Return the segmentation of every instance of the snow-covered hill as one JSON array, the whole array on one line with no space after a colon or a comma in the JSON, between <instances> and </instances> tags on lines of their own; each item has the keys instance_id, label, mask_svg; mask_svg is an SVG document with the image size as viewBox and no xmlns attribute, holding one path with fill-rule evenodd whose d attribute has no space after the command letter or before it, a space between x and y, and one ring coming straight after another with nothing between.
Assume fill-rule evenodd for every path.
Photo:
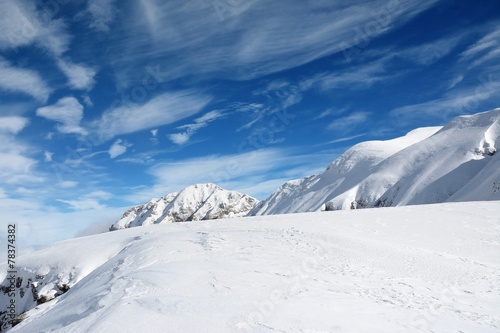
<instances>
[{"instance_id":1,"label":"snow-covered hill","mask_svg":"<svg viewBox=\"0 0 500 333\"><path fill-rule=\"evenodd\" d=\"M305 333L340 332L498 332L500 328L500 206L498 202L469 202L387 208L239 218L228 220L165 224L134 228L61 242L17 259L19 283L15 286L17 313L28 310L23 321L12 329L12 333L50 332L57 333L150 332L290 332ZM10 299L1 293L0 308L4 310ZM0 278L4 287L8 285L8 276L2 272ZM41 303L67 290L63 295L37 306L34 297ZM8 326L2 313L3 328Z\"/></svg>"},{"instance_id":2,"label":"snow-covered hill","mask_svg":"<svg viewBox=\"0 0 500 333\"><path fill-rule=\"evenodd\" d=\"M327 167L324 173L285 183L267 199L261 202L251 211L249 215L261 215L326 210L332 210L462 201L487 200L500 200L500 154L496 153L500 146L500 108L469 116L459 116L443 127L422 128L415 130L400 138L386 141L374 141L361 143L348 150Z\"/></svg>"},{"instance_id":3,"label":"snow-covered hill","mask_svg":"<svg viewBox=\"0 0 500 333\"><path fill-rule=\"evenodd\" d=\"M238 193L238 192L225 190L214 184L200 184L187 187L178 193L171 193L159 199L153 199L145 204L134 207L125 212L121 219L111 226L110 230L114 230L137 226L166 223L205 220L243 216L247 214L258 202L258 200L245 194Z\"/></svg>"}]
</instances>

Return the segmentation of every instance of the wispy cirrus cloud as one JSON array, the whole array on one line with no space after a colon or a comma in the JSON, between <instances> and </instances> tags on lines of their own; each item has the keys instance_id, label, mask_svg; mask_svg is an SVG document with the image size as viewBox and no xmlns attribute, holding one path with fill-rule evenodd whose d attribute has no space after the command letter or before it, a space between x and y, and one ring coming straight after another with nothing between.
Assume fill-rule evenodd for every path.
<instances>
[{"instance_id":1,"label":"wispy cirrus cloud","mask_svg":"<svg viewBox=\"0 0 500 333\"><path fill-rule=\"evenodd\" d=\"M94 123L94 129L105 141L118 135L131 133L147 129L152 129L164 125L171 124L194 115L199 112L211 101L211 97L192 90L184 90L186 91L167 92L155 97L143 104L133 104L123 105L106 110L98 121Z\"/></svg>"},{"instance_id":2,"label":"wispy cirrus cloud","mask_svg":"<svg viewBox=\"0 0 500 333\"><path fill-rule=\"evenodd\" d=\"M174 79L181 76L202 74L234 79L249 79L295 67L336 52L342 52L341 42L351 43L356 39L357 28L364 29L366 24L373 22L378 24L379 35L405 22L434 5L439 0L431 0L416 2L396 2L390 5L382 1L364 2L360 1L310 2L305 7L300 1L288 2L284 7L282 3L257 0L244 4L241 11L237 11L222 21L211 2L189 1L181 3L144 0L134 6L134 11L130 16L130 23L127 27L127 37L115 41L116 48L122 56L114 60L115 64L128 63L139 58L164 64L168 67L168 79ZM389 22L379 24L373 14L383 14L389 17ZM161 59L170 59L168 64ZM150 50L147 53L138 50ZM177 66L168 66L173 62Z\"/></svg>"},{"instance_id":3,"label":"wispy cirrus cloud","mask_svg":"<svg viewBox=\"0 0 500 333\"><path fill-rule=\"evenodd\" d=\"M458 44L465 34L464 32L438 39L431 42L411 47L394 53L395 56L408 60L420 65L426 66L434 63L451 53L452 51Z\"/></svg>"},{"instance_id":4,"label":"wispy cirrus cloud","mask_svg":"<svg viewBox=\"0 0 500 333\"><path fill-rule=\"evenodd\" d=\"M500 22L496 22L496 24L481 38L472 45L465 50L461 55L462 60L470 63L469 68L473 68L482 65L487 62L492 61L496 61L497 63L500 58L500 29L497 27Z\"/></svg>"},{"instance_id":5,"label":"wispy cirrus cloud","mask_svg":"<svg viewBox=\"0 0 500 333\"><path fill-rule=\"evenodd\" d=\"M407 124L418 119L423 117L432 118L436 120L441 120L441 123L446 123L456 116L484 111L486 110L478 109L480 103L489 101L493 103L492 107L497 106L500 101L498 94L500 91L500 75L497 73L496 77L490 76L491 81L487 81L488 77L483 80L478 80L475 86L450 91L438 98L432 100L419 103L402 106L391 110L389 114L393 121L401 125Z\"/></svg>"},{"instance_id":6,"label":"wispy cirrus cloud","mask_svg":"<svg viewBox=\"0 0 500 333\"><path fill-rule=\"evenodd\" d=\"M57 14L61 11L63 4L56 2L50 4L46 3L37 4L31 1L21 0L17 1L0 1L0 28L2 32L0 36L0 49L15 49L26 46L34 46L50 56L64 75L68 78L70 88L89 90L94 84L95 69L84 65L71 62L68 58L63 56L69 50L71 38L67 24L63 19L57 18ZM36 73L25 69L14 68L0 58L0 82L0 86L8 90L25 92L42 101L46 101L51 91ZM14 75L18 80L9 80Z\"/></svg>"},{"instance_id":7,"label":"wispy cirrus cloud","mask_svg":"<svg viewBox=\"0 0 500 333\"><path fill-rule=\"evenodd\" d=\"M423 117L444 123L448 121L453 117L460 115L483 111L485 110L478 107L482 104L496 107L500 101L498 94L500 90L500 41L500 32L497 25L489 25L476 27L470 34L476 35L476 39L462 52L455 59L455 63L450 64L451 76L448 82L440 89L436 90L432 99L395 108L389 112L391 119L400 125L409 124ZM456 38L450 37L448 45L452 48L455 39L464 36L466 32L458 32Z\"/></svg>"},{"instance_id":8,"label":"wispy cirrus cloud","mask_svg":"<svg viewBox=\"0 0 500 333\"><path fill-rule=\"evenodd\" d=\"M80 211L81 210L101 210L105 208L106 206L101 204L98 199L84 198L83 199L71 200L57 199L58 202L64 203L66 204L74 210Z\"/></svg>"},{"instance_id":9,"label":"wispy cirrus cloud","mask_svg":"<svg viewBox=\"0 0 500 333\"><path fill-rule=\"evenodd\" d=\"M384 58L364 65L356 66L354 68L344 71L333 73L318 75L316 79L313 78L323 90L336 89L340 88L347 89L361 89L369 87L378 82L387 80L400 74L398 73L390 72L386 67L386 58Z\"/></svg>"},{"instance_id":10,"label":"wispy cirrus cloud","mask_svg":"<svg viewBox=\"0 0 500 333\"><path fill-rule=\"evenodd\" d=\"M411 46L403 49L372 50L363 59L363 63L359 64L354 64L344 69L333 72L319 74L307 79L302 82L303 87L319 86L322 90L337 89L344 89L355 90L364 89L380 82L384 82L394 79L411 72L408 67L403 70L395 70L394 64L402 59L416 64L422 66L427 66L433 64L452 52L463 37L463 32L420 45Z\"/></svg>"},{"instance_id":11,"label":"wispy cirrus cloud","mask_svg":"<svg viewBox=\"0 0 500 333\"><path fill-rule=\"evenodd\" d=\"M72 200L60 199L55 199L59 202L66 204L74 210L78 211L89 210L101 210L107 207L103 203L102 205L102 201L106 201L112 197L112 194L108 192L100 190L97 190L83 195L77 198Z\"/></svg>"},{"instance_id":12,"label":"wispy cirrus cloud","mask_svg":"<svg viewBox=\"0 0 500 333\"><path fill-rule=\"evenodd\" d=\"M89 0L87 4L87 12L91 18L89 26L93 29L104 32L109 32L109 26L115 18L116 14L116 9L114 5L115 0Z\"/></svg>"},{"instance_id":13,"label":"wispy cirrus cloud","mask_svg":"<svg viewBox=\"0 0 500 333\"><path fill-rule=\"evenodd\" d=\"M40 74L33 70L23 68L15 67L11 63L0 57L0 89L9 92L27 94L44 103L48 98L52 91L52 90L42 78Z\"/></svg>"},{"instance_id":14,"label":"wispy cirrus cloud","mask_svg":"<svg viewBox=\"0 0 500 333\"><path fill-rule=\"evenodd\" d=\"M174 143L178 145L182 145L188 142L192 135L193 135L200 129L204 127L208 126L209 123L221 118L225 116L223 112L219 110L214 110L207 113L200 117L195 119L193 123L180 126L175 128L181 132L171 134L167 137Z\"/></svg>"},{"instance_id":15,"label":"wispy cirrus cloud","mask_svg":"<svg viewBox=\"0 0 500 333\"><path fill-rule=\"evenodd\" d=\"M87 131L79 125L83 117L83 110L84 108L76 98L72 97L65 97L58 100L55 104L39 108L36 111L37 116L45 118L59 123L56 129L61 133L68 134L72 133L85 135Z\"/></svg>"},{"instance_id":16,"label":"wispy cirrus cloud","mask_svg":"<svg viewBox=\"0 0 500 333\"><path fill-rule=\"evenodd\" d=\"M257 103L236 103L231 106L232 110L233 109L237 112L241 112L249 115L252 119L243 125L236 129L237 132L247 129L251 128L255 124L262 120L269 113L272 108L263 104Z\"/></svg>"},{"instance_id":17,"label":"wispy cirrus cloud","mask_svg":"<svg viewBox=\"0 0 500 333\"><path fill-rule=\"evenodd\" d=\"M330 123L327 128L333 131L343 133L351 132L356 129L360 125L364 123L369 119L370 113L368 112L355 112L346 116L338 118L331 122Z\"/></svg>"}]
</instances>

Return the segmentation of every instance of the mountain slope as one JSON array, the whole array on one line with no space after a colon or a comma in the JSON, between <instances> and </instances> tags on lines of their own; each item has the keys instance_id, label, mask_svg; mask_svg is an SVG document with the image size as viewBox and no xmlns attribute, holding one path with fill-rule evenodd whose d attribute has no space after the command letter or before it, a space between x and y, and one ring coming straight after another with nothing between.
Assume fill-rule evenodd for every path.
<instances>
[{"instance_id":1,"label":"mountain slope","mask_svg":"<svg viewBox=\"0 0 500 333\"><path fill-rule=\"evenodd\" d=\"M442 128L437 127L417 129L400 138L386 141L374 141L361 143L348 150L327 167L325 173L285 183L268 198L257 205L248 215L259 215L328 210L435 203L453 201L500 200L500 181L499 154L495 154L500 144L500 108L491 111L469 116L458 117Z\"/></svg>"},{"instance_id":2,"label":"mountain slope","mask_svg":"<svg viewBox=\"0 0 500 333\"><path fill-rule=\"evenodd\" d=\"M135 228L65 241L21 257L16 261L22 282L16 290L18 311L29 310L24 321L12 329L12 333L50 332L56 333L117 332L298 332L306 333L335 332L496 332L500 329L500 287L499 283L500 205L496 202L474 202L388 208L239 218L227 220L166 224ZM30 289L34 288L41 297L58 291L57 283L67 284L70 288L66 293L35 308ZM9 299L1 295L0 306L3 310ZM2 286L8 285L8 277L1 271ZM19 297L22 287L26 291L23 298Z\"/></svg>"},{"instance_id":3,"label":"mountain slope","mask_svg":"<svg viewBox=\"0 0 500 333\"><path fill-rule=\"evenodd\" d=\"M153 199L145 204L134 207L125 212L121 219L111 226L110 230L114 230L145 225L178 222L216 219L230 217L245 216L258 202L258 200L250 196L233 191L225 190L214 184L199 184L190 186L177 193L171 193L159 199Z\"/></svg>"}]
</instances>

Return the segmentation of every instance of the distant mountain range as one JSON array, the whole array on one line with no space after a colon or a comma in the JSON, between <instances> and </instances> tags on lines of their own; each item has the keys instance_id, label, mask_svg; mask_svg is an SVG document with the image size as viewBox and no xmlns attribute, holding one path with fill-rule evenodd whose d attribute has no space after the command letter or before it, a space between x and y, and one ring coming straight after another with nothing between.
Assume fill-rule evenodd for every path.
<instances>
[{"instance_id":1,"label":"distant mountain range","mask_svg":"<svg viewBox=\"0 0 500 333\"><path fill-rule=\"evenodd\" d=\"M490 111L456 118L442 127L419 128L402 137L384 141L367 141L353 146L331 163L323 173L287 182L280 187L268 198L260 202L248 195L225 190L214 184L201 184L188 187L181 191L130 209L109 230L114 230L143 225L244 216L279 214L328 210L338 210L464 201L500 200L500 155L496 152L500 144L500 107Z\"/></svg>"}]
</instances>

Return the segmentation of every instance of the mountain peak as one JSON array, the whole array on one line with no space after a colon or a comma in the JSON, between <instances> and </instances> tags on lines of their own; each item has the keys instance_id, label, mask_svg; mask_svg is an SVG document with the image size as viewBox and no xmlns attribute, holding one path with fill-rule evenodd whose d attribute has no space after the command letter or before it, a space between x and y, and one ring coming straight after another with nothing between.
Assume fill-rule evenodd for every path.
<instances>
[{"instance_id":1,"label":"mountain peak","mask_svg":"<svg viewBox=\"0 0 500 333\"><path fill-rule=\"evenodd\" d=\"M263 215L325 210L353 209L358 208L436 203L454 201L500 200L499 183L500 157L496 153L500 145L500 108L489 111L457 117L442 127L429 127L416 129L401 137L390 140L362 142L349 149L329 165L323 174L304 178L286 183L251 211L249 215Z\"/></svg>"},{"instance_id":2,"label":"mountain peak","mask_svg":"<svg viewBox=\"0 0 500 333\"><path fill-rule=\"evenodd\" d=\"M233 217L245 216L259 201L251 196L234 191L228 191L217 185L212 183L205 184L197 184L186 187L179 192L171 193L159 199L153 199L142 205L133 207L125 212L120 220L119 220L110 227L110 231L138 226L166 223L205 220Z\"/></svg>"}]
</instances>

